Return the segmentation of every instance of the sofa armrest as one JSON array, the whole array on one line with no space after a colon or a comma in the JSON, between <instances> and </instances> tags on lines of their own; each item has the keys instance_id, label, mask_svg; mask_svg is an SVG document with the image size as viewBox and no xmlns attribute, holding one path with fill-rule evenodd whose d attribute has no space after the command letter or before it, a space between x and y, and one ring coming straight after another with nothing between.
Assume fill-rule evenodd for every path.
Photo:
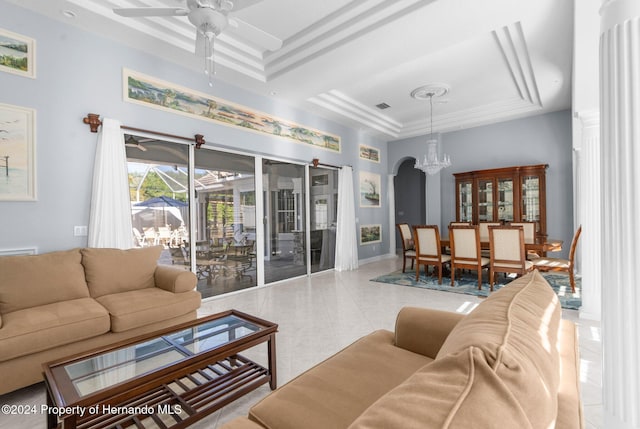
<instances>
[{"instance_id":1,"label":"sofa armrest","mask_svg":"<svg viewBox=\"0 0 640 429\"><path fill-rule=\"evenodd\" d=\"M197 282L197 278L194 273L178 268L174 268L170 266L158 265L154 273L155 285L157 287L170 292L177 293L187 292L196 288Z\"/></svg>"},{"instance_id":2,"label":"sofa armrest","mask_svg":"<svg viewBox=\"0 0 640 429\"><path fill-rule=\"evenodd\" d=\"M458 322L464 318L463 314L424 308L410 307L404 307L399 313L396 320L395 333L395 345L404 349L435 359L436 355L452 329Z\"/></svg>"}]
</instances>

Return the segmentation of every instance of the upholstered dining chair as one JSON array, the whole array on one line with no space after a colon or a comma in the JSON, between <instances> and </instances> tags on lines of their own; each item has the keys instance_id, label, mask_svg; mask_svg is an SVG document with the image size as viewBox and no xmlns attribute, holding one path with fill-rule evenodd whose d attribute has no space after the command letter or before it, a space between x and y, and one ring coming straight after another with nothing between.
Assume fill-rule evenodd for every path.
<instances>
[{"instance_id":1,"label":"upholstered dining chair","mask_svg":"<svg viewBox=\"0 0 640 429\"><path fill-rule=\"evenodd\" d=\"M526 258L524 234L524 230L522 226L489 226L490 260L489 270L490 290L493 291L496 272L509 273L514 273L520 276L533 269L533 263Z\"/></svg>"},{"instance_id":2,"label":"upholstered dining chair","mask_svg":"<svg viewBox=\"0 0 640 429\"><path fill-rule=\"evenodd\" d=\"M449 238L452 255L451 256L451 286L454 286L455 276L456 269L465 269L476 270L478 273L478 289L482 289L482 268L489 266L490 259L482 256L480 243L479 230L477 225L451 225L449 228Z\"/></svg>"},{"instance_id":3,"label":"upholstered dining chair","mask_svg":"<svg viewBox=\"0 0 640 429\"><path fill-rule=\"evenodd\" d=\"M425 265L425 275L427 275L428 267L430 264L438 269L438 278L439 284L442 284L442 268L443 264L449 263L451 259L451 255L442 254L441 247L439 229L437 225L422 225L413 227L415 245L416 261L416 282L419 278L421 265Z\"/></svg>"},{"instance_id":4,"label":"upholstered dining chair","mask_svg":"<svg viewBox=\"0 0 640 429\"><path fill-rule=\"evenodd\" d=\"M406 263L407 259L411 259L411 267L413 270L416 255L413 237L411 228L408 223L399 223L395 225L399 229L400 237L402 242L403 260L402 272L404 273L406 268Z\"/></svg>"},{"instance_id":5,"label":"upholstered dining chair","mask_svg":"<svg viewBox=\"0 0 640 429\"><path fill-rule=\"evenodd\" d=\"M480 241L483 242L488 242L489 240L489 227L503 225L499 222L479 222L478 225Z\"/></svg>"},{"instance_id":6,"label":"upholstered dining chair","mask_svg":"<svg viewBox=\"0 0 640 429\"><path fill-rule=\"evenodd\" d=\"M568 272L572 292L575 293L575 276L574 272L575 254L579 238L581 234L581 226L579 226L573 237L569 254L569 259L542 257L531 260L535 268L541 271L553 271Z\"/></svg>"},{"instance_id":7,"label":"upholstered dining chair","mask_svg":"<svg viewBox=\"0 0 640 429\"><path fill-rule=\"evenodd\" d=\"M510 222L509 225L514 226L521 226L523 227L525 243L528 242L534 242L536 235L536 229L537 225L536 222ZM534 251L532 250L527 253L527 258L530 259L538 258L540 256Z\"/></svg>"}]
</instances>

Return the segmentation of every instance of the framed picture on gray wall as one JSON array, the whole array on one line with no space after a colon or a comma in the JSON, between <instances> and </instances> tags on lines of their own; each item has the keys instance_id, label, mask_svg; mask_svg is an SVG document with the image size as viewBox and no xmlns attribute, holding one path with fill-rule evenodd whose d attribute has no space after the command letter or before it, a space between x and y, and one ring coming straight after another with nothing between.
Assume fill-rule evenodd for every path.
<instances>
[{"instance_id":1,"label":"framed picture on gray wall","mask_svg":"<svg viewBox=\"0 0 640 429\"><path fill-rule=\"evenodd\" d=\"M0 103L0 201L32 201L36 199L35 143L35 110L27 108Z\"/></svg>"},{"instance_id":2,"label":"framed picture on gray wall","mask_svg":"<svg viewBox=\"0 0 640 429\"><path fill-rule=\"evenodd\" d=\"M35 40L0 28L0 71L7 72L31 78L35 78Z\"/></svg>"},{"instance_id":3,"label":"framed picture on gray wall","mask_svg":"<svg viewBox=\"0 0 640 429\"><path fill-rule=\"evenodd\" d=\"M380 163L380 151L376 148L362 144L359 144L359 158L378 163Z\"/></svg>"},{"instance_id":4,"label":"framed picture on gray wall","mask_svg":"<svg viewBox=\"0 0 640 429\"><path fill-rule=\"evenodd\" d=\"M374 208L381 207L380 197L381 187L381 176L378 174L362 171L359 174L359 181L360 207L365 208Z\"/></svg>"},{"instance_id":5,"label":"framed picture on gray wall","mask_svg":"<svg viewBox=\"0 0 640 429\"><path fill-rule=\"evenodd\" d=\"M381 224L374 224L370 225L360 225L360 243L361 245L378 243L382 241L381 238Z\"/></svg>"}]
</instances>

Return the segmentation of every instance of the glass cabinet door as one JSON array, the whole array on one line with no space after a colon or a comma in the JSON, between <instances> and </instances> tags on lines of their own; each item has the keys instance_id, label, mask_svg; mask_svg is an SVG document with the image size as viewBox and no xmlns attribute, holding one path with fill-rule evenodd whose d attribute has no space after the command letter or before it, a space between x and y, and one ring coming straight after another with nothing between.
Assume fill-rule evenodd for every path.
<instances>
[{"instance_id":1,"label":"glass cabinet door","mask_svg":"<svg viewBox=\"0 0 640 429\"><path fill-rule=\"evenodd\" d=\"M473 190L472 181L465 181L458 184L459 214L458 220L462 222L473 222Z\"/></svg>"},{"instance_id":2,"label":"glass cabinet door","mask_svg":"<svg viewBox=\"0 0 640 429\"><path fill-rule=\"evenodd\" d=\"M509 222L514 221L514 203L513 180L512 178L498 178L497 183L498 192L497 196L498 216L497 220L504 222Z\"/></svg>"},{"instance_id":3,"label":"glass cabinet door","mask_svg":"<svg viewBox=\"0 0 640 429\"><path fill-rule=\"evenodd\" d=\"M521 176L521 216L520 221L536 222L540 222L540 178L537 176Z\"/></svg>"},{"instance_id":4,"label":"glass cabinet door","mask_svg":"<svg viewBox=\"0 0 640 429\"><path fill-rule=\"evenodd\" d=\"M493 179L480 179L478 182L478 222L489 222L494 221L494 206L493 183Z\"/></svg>"}]
</instances>

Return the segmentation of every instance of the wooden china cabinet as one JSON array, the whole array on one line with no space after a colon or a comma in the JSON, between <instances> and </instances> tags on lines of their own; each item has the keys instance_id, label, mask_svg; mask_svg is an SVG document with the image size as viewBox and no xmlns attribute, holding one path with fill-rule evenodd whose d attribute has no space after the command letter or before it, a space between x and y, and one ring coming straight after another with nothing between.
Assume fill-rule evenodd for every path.
<instances>
[{"instance_id":1,"label":"wooden china cabinet","mask_svg":"<svg viewBox=\"0 0 640 429\"><path fill-rule=\"evenodd\" d=\"M475 224L482 222L536 222L537 226L536 232L540 236L546 236L546 194L545 185L547 164L522 166L481 170L454 174L456 186L456 220L460 222L471 222Z\"/></svg>"}]
</instances>

